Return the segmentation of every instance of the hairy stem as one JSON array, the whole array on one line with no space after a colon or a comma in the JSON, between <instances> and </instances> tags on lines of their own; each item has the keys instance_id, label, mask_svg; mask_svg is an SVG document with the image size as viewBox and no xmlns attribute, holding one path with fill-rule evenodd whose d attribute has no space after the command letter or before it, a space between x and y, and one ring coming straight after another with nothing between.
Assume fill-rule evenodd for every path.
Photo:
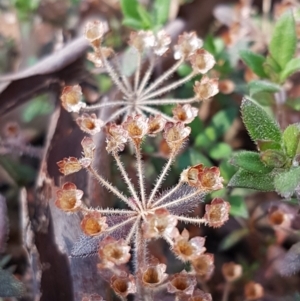
<instances>
[{"instance_id":1,"label":"hairy stem","mask_svg":"<svg viewBox=\"0 0 300 301\"><path fill-rule=\"evenodd\" d=\"M154 99L142 101L139 102L139 104L144 105L154 105L171 104L176 104L174 103L181 104L187 104L196 102L200 102L199 101L198 97L191 97L193 98L183 99Z\"/></svg>"},{"instance_id":2,"label":"hairy stem","mask_svg":"<svg viewBox=\"0 0 300 301\"><path fill-rule=\"evenodd\" d=\"M150 59L149 67L148 68L141 82L137 92L137 95L140 96L151 75L155 64L155 57L153 54Z\"/></svg>"},{"instance_id":3,"label":"hairy stem","mask_svg":"<svg viewBox=\"0 0 300 301\"><path fill-rule=\"evenodd\" d=\"M155 115L155 114L159 114L160 115L168 121L173 122L175 122L175 120L171 117L167 115L156 109L145 106L139 106L140 109L144 111Z\"/></svg>"},{"instance_id":4,"label":"hairy stem","mask_svg":"<svg viewBox=\"0 0 300 301\"><path fill-rule=\"evenodd\" d=\"M106 180L100 176L92 166L88 166L87 169L98 181L98 182L110 191L116 196L126 203L128 206L134 210L138 210L138 209L135 204L126 197L114 186Z\"/></svg>"},{"instance_id":5,"label":"hairy stem","mask_svg":"<svg viewBox=\"0 0 300 301\"><path fill-rule=\"evenodd\" d=\"M189 223L199 224L203 224L207 223L207 220L203 218L199 218L189 217L174 215L177 219L177 220Z\"/></svg>"},{"instance_id":6,"label":"hairy stem","mask_svg":"<svg viewBox=\"0 0 300 301\"><path fill-rule=\"evenodd\" d=\"M224 291L223 292L222 301L228 301L229 293L230 291L231 283L227 281L225 285Z\"/></svg>"},{"instance_id":7,"label":"hairy stem","mask_svg":"<svg viewBox=\"0 0 300 301\"><path fill-rule=\"evenodd\" d=\"M137 174L139 179L140 193L142 201L143 208L146 208L145 192L143 172L143 164L142 160L141 155L140 143L136 142L134 142L135 149L136 155L136 160Z\"/></svg>"},{"instance_id":8,"label":"hairy stem","mask_svg":"<svg viewBox=\"0 0 300 301\"><path fill-rule=\"evenodd\" d=\"M125 112L129 109L128 106L125 107L118 110L112 114L111 114L107 120L105 120L105 123L107 123L113 120L123 113L124 112Z\"/></svg>"},{"instance_id":9,"label":"hairy stem","mask_svg":"<svg viewBox=\"0 0 300 301\"><path fill-rule=\"evenodd\" d=\"M142 60L141 53L142 52L138 51L137 60L137 65L135 73L134 84L134 92L136 93L137 91L140 79L141 63L141 58Z\"/></svg>"},{"instance_id":10,"label":"hairy stem","mask_svg":"<svg viewBox=\"0 0 300 301\"><path fill-rule=\"evenodd\" d=\"M117 100L119 101L107 102L98 104L87 106L83 108L81 108L81 111L90 111L98 109L104 107L115 106L120 105L124 105L128 104L128 102L123 100Z\"/></svg>"}]
</instances>

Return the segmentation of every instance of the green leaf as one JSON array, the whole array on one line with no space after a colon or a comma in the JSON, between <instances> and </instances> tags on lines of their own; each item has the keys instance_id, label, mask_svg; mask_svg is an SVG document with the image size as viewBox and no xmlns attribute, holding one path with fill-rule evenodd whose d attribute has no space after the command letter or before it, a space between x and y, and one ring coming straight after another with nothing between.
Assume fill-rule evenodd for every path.
<instances>
[{"instance_id":1,"label":"green leaf","mask_svg":"<svg viewBox=\"0 0 300 301\"><path fill-rule=\"evenodd\" d=\"M292 124L290 125L284 130L282 138L283 142L286 152L287 155L292 158L296 155L296 152L299 144L300 132L300 125L299 123L297 124Z\"/></svg>"},{"instance_id":2,"label":"green leaf","mask_svg":"<svg viewBox=\"0 0 300 301\"><path fill-rule=\"evenodd\" d=\"M239 169L237 173L232 177L228 184L229 187L236 187L253 189L263 191L273 191L275 190L273 182L274 178L274 175L270 173L271 174L264 174L252 173L248 171L243 169Z\"/></svg>"},{"instance_id":3,"label":"green leaf","mask_svg":"<svg viewBox=\"0 0 300 301\"><path fill-rule=\"evenodd\" d=\"M261 152L260 157L261 161L268 166L274 168L279 168L287 165L288 163L288 159L285 154L281 151L270 149L263 152Z\"/></svg>"},{"instance_id":4,"label":"green leaf","mask_svg":"<svg viewBox=\"0 0 300 301\"><path fill-rule=\"evenodd\" d=\"M275 188L277 193L286 198L291 197L294 193L295 189L296 189L300 182L300 167L296 167L291 169L287 171L282 172L276 175L274 181Z\"/></svg>"},{"instance_id":5,"label":"green leaf","mask_svg":"<svg viewBox=\"0 0 300 301\"><path fill-rule=\"evenodd\" d=\"M168 21L170 8L170 1L172 0L155 0L154 3L153 7L154 23L157 27L161 27Z\"/></svg>"},{"instance_id":6,"label":"green leaf","mask_svg":"<svg viewBox=\"0 0 300 301\"><path fill-rule=\"evenodd\" d=\"M292 11L288 11L282 15L278 21L275 25L275 28L271 40L269 47L270 52L275 61L279 64L282 69L286 69L285 68L287 64L293 57L295 53L296 49L297 39L295 22Z\"/></svg>"},{"instance_id":7,"label":"green leaf","mask_svg":"<svg viewBox=\"0 0 300 301\"><path fill-rule=\"evenodd\" d=\"M224 184L227 184L228 182L231 178L237 171L237 168L229 163L228 160L223 160L219 165L220 172L221 174L224 179Z\"/></svg>"},{"instance_id":8,"label":"green leaf","mask_svg":"<svg viewBox=\"0 0 300 301\"><path fill-rule=\"evenodd\" d=\"M223 159L225 158L229 158L232 152L232 148L226 143L222 142L214 145L212 149L209 151L209 155L212 159L217 160Z\"/></svg>"},{"instance_id":9,"label":"green leaf","mask_svg":"<svg viewBox=\"0 0 300 301\"><path fill-rule=\"evenodd\" d=\"M231 215L246 218L248 218L248 210L245 201L244 197L236 195L231 195L228 200L231 206L230 209L230 213Z\"/></svg>"},{"instance_id":10,"label":"green leaf","mask_svg":"<svg viewBox=\"0 0 300 301\"><path fill-rule=\"evenodd\" d=\"M265 57L259 54L256 54L249 50L241 50L239 53L241 58L246 65L256 74L260 77L264 78L267 77L267 76L264 70L263 65L265 61Z\"/></svg>"},{"instance_id":11,"label":"green leaf","mask_svg":"<svg viewBox=\"0 0 300 301\"><path fill-rule=\"evenodd\" d=\"M143 25L143 29L150 29L152 26L151 17L150 15L143 6L139 5L137 8L139 15Z\"/></svg>"},{"instance_id":12,"label":"green leaf","mask_svg":"<svg viewBox=\"0 0 300 301\"><path fill-rule=\"evenodd\" d=\"M243 228L233 231L228 235L221 241L219 249L222 251L228 250L239 242L249 234L249 230L246 228Z\"/></svg>"},{"instance_id":13,"label":"green leaf","mask_svg":"<svg viewBox=\"0 0 300 301\"><path fill-rule=\"evenodd\" d=\"M300 71L300 58L298 57L299 58L294 58L289 61L282 72L281 71L280 78L281 82L285 81L288 77L297 72Z\"/></svg>"},{"instance_id":14,"label":"green leaf","mask_svg":"<svg viewBox=\"0 0 300 301\"><path fill-rule=\"evenodd\" d=\"M23 284L18 280L10 273L7 271L0 268L0 297L21 297L23 296L25 292L25 288Z\"/></svg>"},{"instance_id":15,"label":"green leaf","mask_svg":"<svg viewBox=\"0 0 300 301\"><path fill-rule=\"evenodd\" d=\"M274 168L268 167L260 160L260 154L256 152L246 151L241 151L233 154L232 158L230 159L230 163L233 165L240 167L248 171L253 173L257 173L266 174L270 172Z\"/></svg>"},{"instance_id":16,"label":"green leaf","mask_svg":"<svg viewBox=\"0 0 300 301\"><path fill-rule=\"evenodd\" d=\"M53 104L51 103L46 95L42 95L33 99L25 108L22 113L22 117L23 121L28 122L32 121L35 118L40 116L49 114L54 108Z\"/></svg>"},{"instance_id":17,"label":"green leaf","mask_svg":"<svg viewBox=\"0 0 300 301\"><path fill-rule=\"evenodd\" d=\"M123 19L122 23L123 25L134 29L137 30L143 29L142 21L131 18L127 17Z\"/></svg>"},{"instance_id":18,"label":"green leaf","mask_svg":"<svg viewBox=\"0 0 300 301\"><path fill-rule=\"evenodd\" d=\"M277 150L281 150L281 145L279 143L269 140L256 140L256 143L259 151L265 151L271 149Z\"/></svg>"},{"instance_id":19,"label":"green leaf","mask_svg":"<svg viewBox=\"0 0 300 301\"><path fill-rule=\"evenodd\" d=\"M281 131L278 125L274 119L270 117L264 109L259 105L253 101L247 98L244 98L241 106L241 110L243 121L249 133L249 134L253 141L260 140L270 140L276 142L281 143Z\"/></svg>"},{"instance_id":20,"label":"green leaf","mask_svg":"<svg viewBox=\"0 0 300 301\"><path fill-rule=\"evenodd\" d=\"M266 92L273 93L278 92L281 90L281 86L271 82L264 80L253 80L255 81L251 81L248 85L250 93L250 96L260 92Z\"/></svg>"},{"instance_id":21,"label":"green leaf","mask_svg":"<svg viewBox=\"0 0 300 301\"><path fill-rule=\"evenodd\" d=\"M121 8L123 14L125 18L129 18L137 20L140 20L140 16L138 10L138 6L140 6L139 2L136 0L120 0Z\"/></svg>"}]
</instances>

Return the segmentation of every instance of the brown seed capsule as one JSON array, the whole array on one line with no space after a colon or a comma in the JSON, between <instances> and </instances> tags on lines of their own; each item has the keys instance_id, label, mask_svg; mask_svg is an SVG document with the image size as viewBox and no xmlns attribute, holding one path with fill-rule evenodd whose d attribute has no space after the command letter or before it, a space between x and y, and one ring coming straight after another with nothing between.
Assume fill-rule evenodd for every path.
<instances>
[{"instance_id":1,"label":"brown seed capsule","mask_svg":"<svg viewBox=\"0 0 300 301\"><path fill-rule=\"evenodd\" d=\"M193 107L189 104L179 105L179 104L172 110L173 114L173 118L177 121L182 122L186 124L190 123L197 117L198 113L198 109Z\"/></svg>"},{"instance_id":2,"label":"brown seed capsule","mask_svg":"<svg viewBox=\"0 0 300 301\"><path fill-rule=\"evenodd\" d=\"M105 231L106 230L108 226L106 223L106 217L102 217L100 213L96 212L94 212L86 214L81 222L81 228L83 232L87 235L92 236L98 235Z\"/></svg>"},{"instance_id":3,"label":"brown seed capsule","mask_svg":"<svg viewBox=\"0 0 300 301\"><path fill-rule=\"evenodd\" d=\"M244 293L246 300L257 300L263 297L264 293L264 289L263 288L259 283L256 283L252 281L246 284L244 288Z\"/></svg>"},{"instance_id":4,"label":"brown seed capsule","mask_svg":"<svg viewBox=\"0 0 300 301\"><path fill-rule=\"evenodd\" d=\"M81 108L85 107L87 105L81 101L82 95L81 87L78 85L74 85L76 86L68 86L64 87L64 88L61 95L62 106L69 112L79 112Z\"/></svg>"},{"instance_id":5,"label":"brown seed capsule","mask_svg":"<svg viewBox=\"0 0 300 301\"><path fill-rule=\"evenodd\" d=\"M67 212L73 212L78 210L82 204L81 199L83 195L83 191L77 189L76 185L70 182L66 182L62 187L62 189L59 189L56 194L57 198L55 202L55 205L60 209Z\"/></svg>"},{"instance_id":6,"label":"brown seed capsule","mask_svg":"<svg viewBox=\"0 0 300 301\"><path fill-rule=\"evenodd\" d=\"M212 298L211 294L207 293L204 292L204 291L197 289L196 289L193 294L188 300L189 301L213 301Z\"/></svg>"},{"instance_id":7,"label":"brown seed capsule","mask_svg":"<svg viewBox=\"0 0 300 301\"><path fill-rule=\"evenodd\" d=\"M81 144L83 148L83 153L85 158L93 159L94 155L94 153L96 146L92 138L88 137L84 137L84 138L81 142Z\"/></svg>"},{"instance_id":8,"label":"brown seed capsule","mask_svg":"<svg viewBox=\"0 0 300 301\"><path fill-rule=\"evenodd\" d=\"M141 115L132 115L134 116L129 116L126 120L122 125L124 129L128 132L128 136L134 141L136 142L140 142L148 132L148 120L144 117Z\"/></svg>"},{"instance_id":9,"label":"brown seed capsule","mask_svg":"<svg viewBox=\"0 0 300 301\"><path fill-rule=\"evenodd\" d=\"M128 131L123 128L122 125L110 124L109 123L106 127L107 138L106 143L107 141L107 145L106 149L109 153L117 151L118 152L123 150L128 139Z\"/></svg>"},{"instance_id":10,"label":"brown seed capsule","mask_svg":"<svg viewBox=\"0 0 300 301\"><path fill-rule=\"evenodd\" d=\"M227 282L231 282L236 280L241 277L242 273L242 266L233 262L228 262L230 263L224 263L222 266L222 273Z\"/></svg>"},{"instance_id":11,"label":"brown seed capsule","mask_svg":"<svg viewBox=\"0 0 300 301\"><path fill-rule=\"evenodd\" d=\"M81 130L91 135L93 135L99 132L104 124L104 123L100 118L99 120L95 114L88 114L84 113L84 114L76 119L76 121L79 126Z\"/></svg>"},{"instance_id":12,"label":"brown seed capsule","mask_svg":"<svg viewBox=\"0 0 300 301\"><path fill-rule=\"evenodd\" d=\"M149 266L141 268L140 274L142 282L146 287L152 288L156 287L161 284L167 279L168 275L165 273L166 269L166 265L164 264L154 264Z\"/></svg>"},{"instance_id":13,"label":"brown seed capsule","mask_svg":"<svg viewBox=\"0 0 300 301\"><path fill-rule=\"evenodd\" d=\"M136 292L136 288L135 281L133 275L128 275L125 273L121 273L121 275L114 275L111 279L110 283L112 288L117 295L123 298L127 296L128 294L132 294Z\"/></svg>"},{"instance_id":14,"label":"brown seed capsule","mask_svg":"<svg viewBox=\"0 0 300 301\"><path fill-rule=\"evenodd\" d=\"M218 227L220 227L228 220L229 216L230 204L222 199L220 198L214 198L211 203L212 204L207 204L205 207L205 212L204 219L206 219L209 226L217 228Z\"/></svg>"},{"instance_id":15,"label":"brown seed capsule","mask_svg":"<svg viewBox=\"0 0 300 301\"><path fill-rule=\"evenodd\" d=\"M195 72L203 74L207 73L210 69L212 69L215 64L216 63L213 55L207 51L203 49L198 49L194 54L189 57L192 67Z\"/></svg>"},{"instance_id":16,"label":"brown seed capsule","mask_svg":"<svg viewBox=\"0 0 300 301\"><path fill-rule=\"evenodd\" d=\"M214 78L211 79L205 76L203 76L201 80L202 81L196 81L194 87L194 91L196 95L196 97L200 100L206 100L212 97L218 93L219 92L218 83L218 79Z\"/></svg>"},{"instance_id":17,"label":"brown seed capsule","mask_svg":"<svg viewBox=\"0 0 300 301\"><path fill-rule=\"evenodd\" d=\"M166 124L166 120L160 115L156 115L154 116L150 116L148 123L148 135L151 136L156 136L157 133L161 132L164 128Z\"/></svg>"},{"instance_id":18,"label":"brown seed capsule","mask_svg":"<svg viewBox=\"0 0 300 301\"><path fill-rule=\"evenodd\" d=\"M101 40L103 36L107 30L107 25L106 23L95 20L96 21L89 22L86 24L85 31L85 38L95 47L99 47L101 44Z\"/></svg>"},{"instance_id":19,"label":"brown seed capsule","mask_svg":"<svg viewBox=\"0 0 300 301\"><path fill-rule=\"evenodd\" d=\"M181 271L183 272L176 274L172 277L170 282L168 283L167 288L169 293L174 293L180 296L183 296L192 295L194 291L195 286L197 283L195 277L189 274L185 271Z\"/></svg>"},{"instance_id":20,"label":"brown seed capsule","mask_svg":"<svg viewBox=\"0 0 300 301\"><path fill-rule=\"evenodd\" d=\"M82 169L82 167L78 159L74 157L68 157L70 158L65 158L57 163L58 167L59 167L59 171L65 175L69 175L69 174L77 172Z\"/></svg>"},{"instance_id":21,"label":"brown seed capsule","mask_svg":"<svg viewBox=\"0 0 300 301\"><path fill-rule=\"evenodd\" d=\"M206 253L199 256L198 256L191 261L192 265L196 274L204 279L209 279L211 276L214 270L214 255L209 253Z\"/></svg>"}]
</instances>

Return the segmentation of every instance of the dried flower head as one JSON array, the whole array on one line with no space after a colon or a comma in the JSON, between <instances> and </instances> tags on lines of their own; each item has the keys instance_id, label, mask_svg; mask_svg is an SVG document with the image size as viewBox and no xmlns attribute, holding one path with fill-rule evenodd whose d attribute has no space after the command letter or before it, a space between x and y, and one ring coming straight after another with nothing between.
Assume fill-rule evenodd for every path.
<instances>
[{"instance_id":1,"label":"dried flower head","mask_svg":"<svg viewBox=\"0 0 300 301\"><path fill-rule=\"evenodd\" d=\"M90 295L84 295L81 301L104 301L102 297L100 295L96 294L92 294Z\"/></svg>"},{"instance_id":2,"label":"dried flower head","mask_svg":"<svg viewBox=\"0 0 300 301\"><path fill-rule=\"evenodd\" d=\"M128 136L134 141L136 142L140 142L148 132L148 119L141 115L136 115L134 116L128 116L125 122L123 122L123 128L128 132Z\"/></svg>"},{"instance_id":3,"label":"dried flower head","mask_svg":"<svg viewBox=\"0 0 300 301\"><path fill-rule=\"evenodd\" d=\"M129 45L130 45L136 49L140 52L142 52L146 50L146 49L154 46L155 44L155 38L154 34L150 31L146 31L140 30L142 31L135 32L131 32L129 41Z\"/></svg>"},{"instance_id":4,"label":"dried flower head","mask_svg":"<svg viewBox=\"0 0 300 301\"><path fill-rule=\"evenodd\" d=\"M154 211L153 214L149 213L146 217L146 221L143 224L143 229L144 237L149 238L157 238L162 236L165 237L171 237L173 236L173 232L177 224L177 220L175 216L171 215L168 210L162 208Z\"/></svg>"},{"instance_id":5,"label":"dried flower head","mask_svg":"<svg viewBox=\"0 0 300 301\"><path fill-rule=\"evenodd\" d=\"M201 80L202 81L196 81L194 87L194 91L196 95L196 97L200 100L206 100L212 97L218 93L219 92L218 83L218 79L215 78L211 79L205 76L203 76Z\"/></svg>"},{"instance_id":6,"label":"dried flower head","mask_svg":"<svg viewBox=\"0 0 300 301\"><path fill-rule=\"evenodd\" d=\"M100 258L102 262L102 265L106 267L111 267L115 265L119 265L124 264L128 262L131 256L130 253L130 247L123 239L117 240L116 240L112 237L106 237L100 244L98 253Z\"/></svg>"},{"instance_id":7,"label":"dried flower head","mask_svg":"<svg viewBox=\"0 0 300 301\"><path fill-rule=\"evenodd\" d=\"M203 41L197 37L196 33L194 32L186 33L187 32L184 33L178 37L178 40L177 45L174 46L174 57L177 61L178 60L182 58L185 59L187 58L196 52L196 50L200 49L203 45Z\"/></svg>"},{"instance_id":8,"label":"dried flower head","mask_svg":"<svg viewBox=\"0 0 300 301\"><path fill-rule=\"evenodd\" d=\"M100 46L101 42L101 40L103 36L107 30L107 24L104 22L99 21L95 20L96 21L89 22L86 24L85 29L85 37L92 45L96 47Z\"/></svg>"},{"instance_id":9,"label":"dried flower head","mask_svg":"<svg viewBox=\"0 0 300 301\"><path fill-rule=\"evenodd\" d=\"M155 41L153 49L154 53L158 56L161 56L166 53L169 48L170 42L171 44L171 39L169 35L163 30L162 30L158 32L155 37Z\"/></svg>"},{"instance_id":10,"label":"dried flower head","mask_svg":"<svg viewBox=\"0 0 300 301\"><path fill-rule=\"evenodd\" d=\"M68 157L70 158L65 158L57 163L58 167L59 167L59 171L65 175L69 175L69 174L77 172L82 169L82 168L81 164L77 158L73 157Z\"/></svg>"},{"instance_id":11,"label":"dried flower head","mask_svg":"<svg viewBox=\"0 0 300 301\"><path fill-rule=\"evenodd\" d=\"M200 237L195 237L189 240L189 234L188 230L184 229L180 236L179 233L175 236L174 240L173 251L177 256L179 258L184 261L189 261L205 252L206 248L204 247L205 239L206 238Z\"/></svg>"},{"instance_id":12,"label":"dried flower head","mask_svg":"<svg viewBox=\"0 0 300 301\"><path fill-rule=\"evenodd\" d=\"M93 135L99 132L100 132L101 128L104 124L104 122L100 119L97 118L96 114L91 114L91 115L84 113L84 114L77 118L76 121L79 126L81 130L89 134Z\"/></svg>"},{"instance_id":13,"label":"dried flower head","mask_svg":"<svg viewBox=\"0 0 300 301\"><path fill-rule=\"evenodd\" d=\"M77 189L76 185L70 182L66 182L62 187L62 189L59 189L56 194L57 198L55 202L55 205L62 210L68 212L73 212L78 210L82 204L81 199L83 195L83 191Z\"/></svg>"},{"instance_id":14,"label":"dried flower head","mask_svg":"<svg viewBox=\"0 0 300 301\"><path fill-rule=\"evenodd\" d=\"M117 295L123 298L127 296L129 295L127 294L134 294L136 291L136 287L135 280L132 274L128 275L126 273L122 273L120 276L114 275L111 279L110 283L112 288Z\"/></svg>"},{"instance_id":15,"label":"dried flower head","mask_svg":"<svg viewBox=\"0 0 300 301\"><path fill-rule=\"evenodd\" d=\"M124 129L121 125L112 124L108 124L106 128L107 136L107 146L106 148L109 153L112 152L116 152L121 151L123 150L128 139L128 131Z\"/></svg>"},{"instance_id":16,"label":"dried flower head","mask_svg":"<svg viewBox=\"0 0 300 301\"><path fill-rule=\"evenodd\" d=\"M246 300L257 300L263 297L264 295L264 291L263 286L258 283L256 283L252 281L246 284L244 288L244 293Z\"/></svg>"},{"instance_id":17,"label":"dried flower head","mask_svg":"<svg viewBox=\"0 0 300 301\"><path fill-rule=\"evenodd\" d=\"M155 136L164 129L166 124L166 120L160 115L156 115L154 116L150 116L148 123L148 135L151 136Z\"/></svg>"},{"instance_id":18,"label":"dried flower head","mask_svg":"<svg viewBox=\"0 0 300 301\"><path fill-rule=\"evenodd\" d=\"M99 235L102 233L106 230L108 226L106 223L106 217L101 216L101 214L97 212L92 212L87 214L86 214L81 222L81 228L84 233L89 236Z\"/></svg>"},{"instance_id":19,"label":"dried flower head","mask_svg":"<svg viewBox=\"0 0 300 301\"><path fill-rule=\"evenodd\" d=\"M165 127L164 133L164 137L168 145L172 151L177 152L182 146L184 142L188 137L191 131L191 127L186 127L183 122L178 122L176 123L167 123Z\"/></svg>"},{"instance_id":20,"label":"dried flower head","mask_svg":"<svg viewBox=\"0 0 300 301\"><path fill-rule=\"evenodd\" d=\"M78 113L82 108L86 107L86 104L81 101L82 95L81 87L78 85L74 85L76 86L68 86L64 87L64 88L61 95L62 106L69 112L76 112Z\"/></svg>"},{"instance_id":21,"label":"dried flower head","mask_svg":"<svg viewBox=\"0 0 300 301\"><path fill-rule=\"evenodd\" d=\"M236 280L241 277L242 273L242 266L233 262L228 262L230 263L224 263L222 266L222 273L227 282L231 282Z\"/></svg>"},{"instance_id":22,"label":"dried flower head","mask_svg":"<svg viewBox=\"0 0 300 301\"><path fill-rule=\"evenodd\" d=\"M189 104L179 105L181 104L179 104L172 110L173 114L173 118L177 121L182 122L186 124L191 123L198 115L198 109L193 107Z\"/></svg>"},{"instance_id":23,"label":"dried flower head","mask_svg":"<svg viewBox=\"0 0 300 301\"><path fill-rule=\"evenodd\" d=\"M212 298L211 294L207 293L204 292L204 291L197 289L196 289L193 294L188 300L189 301L213 301Z\"/></svg>"},{"instance_id":24,"label":"dried flower head","mask_svg":"<svg viewBox=\"0 0 300 301\"><path fill-rule=\"evenodd\" d=\"M198 49L195 53L190 56L189 59L191 63L193 70L198 73L205 74L211 69L212 69L216 62L215 61L214 56L207 51L203 49Z\"/></svg>"},{"instance_id":25,"label":"dried flower head","mask_svg":"<svg viewBox=\"0 0 300 301\"><path fill-rule=\"evenodd\" d=\"M180 296L185 296L192 295L197 282L194 276L190 275L185 271L181 271L183 272L174 275L171 280L168 284L167 288L169 293L174 293Z\"/></svg>"},{"instance_id":26,"label":"dried flower head","mask_svg":"<svg viewBox=\"0 0 300 301\"><path fill-rule=\"evenodd\" d=\"M83 150L83 154L85 158L93 159L96 146L92 138L88 137L84 137L81 143Z\"/></svg>"},{"instance_id":27,"label":"dried flower head","mask_svg":"<svg viewBox=\"0 0 300 301\"><path fill-rule=\"evenodd\" d=\"M214 255L209 253L205 253L205 254L200 255L193 259L191 263L197 276L199 276L203 278L204 279L209 279L211 276L214 270Z\"/></svg>"},{"instance_id":28,"label":"dried flower head","mask_svg":"<svg viewBox=\"0 0 300 301\"><path fill-rule=\"evenodd\" d=\"M218 227L220 227L228 220L229 216L230 204L222 199L220 198L214 198L209 206L209 204L208 203L205 207L205 212L204 219L206 219L209 226L217 228Z\"/></svg>"},{"instance_id":29,"label":"dried flower head","mask_svg":"<svg viewBox=\"0 0 300 301\"><path fill-rule=\"evenodd\" d=\"M94 63L95 67L98 68L104 67L104 59L106 59L112 56L114 53L113 49L108 47L101 47L100 52L99 50L93 53L88 53L87 55L87 59L93 63Z\"/></svg>"},{"instance_id":30,"label":"dried flower head","mask_svg":"<svg viewBox=\"0 0 300 301\"><path fill-rule=\"evenodd\" d=\"M142 267L140 272L141 278L143 285L147 287L152 288L159 286L161 284L167 279L168 275L165 273L166 269L166 265L164 264L154 264L146 267Z\"/></svg>"}]
</instances>

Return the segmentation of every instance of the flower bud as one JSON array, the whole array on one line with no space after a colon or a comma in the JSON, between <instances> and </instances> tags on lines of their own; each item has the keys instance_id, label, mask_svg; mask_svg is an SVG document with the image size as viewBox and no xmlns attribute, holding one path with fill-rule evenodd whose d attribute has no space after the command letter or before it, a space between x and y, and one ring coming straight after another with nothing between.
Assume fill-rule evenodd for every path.
<instances>
[{"instance_id":1,"label":"flower bud","mask_svg":"<svg viewBox=\"0 0 300 301\"><path fill-rule=\"evenodd\" d=\"M177 121L182 122L186 124L191 123L198 114L198 109L193 107L189 104L179 105L179 104L172 110L173 114L173 118Z\"/></svg>"},{"instance_id":2,"label":"flower bud","mask_svg":"<svg viewBox=\"0 0 300 301\"><path fill-rule=\"evenodd\" d=\"M74 157L68 157L70 158L65 158L57 163L58 167L59 167L59 171L65 175L69 175L69 174L77 172L82 169L82 167L78 159Z\"/></svg>"},{"instance_id":3,"label":"flower bud","mask_svg":"<svg viewBox=\"0 0 300 301\"><path fill-rule=\"evenodd\" d=\"M82 95L81 87L78 85L74 85L76 86L68 86L64 87L64 88L61 95L62 106L69 112L79 112L81 108L87 107L86 106L86 104L81 101Z\"/></svg>"},{"instance_id":4,"label":"flower bud","mask_svg":"<svg viewBox=\"0 0 300 301\"><path fill-rule=\"evenodd\" d=\"M87 214L86 214L81 222L81 228L84 233L89 236L99 235L100 234L106 230L108 226L106 223L106 217L102 217L100 213L96 212L92 212Z\"/></svg>"},{"instance_id":5,"label":"flower bud","mask_svg":"<svg viewBox=\"0 0 300 301\"><path fill-rule=\"evenodd\" d=\"M242 273L242 266L233 262L228 262L230 263L224 263L222 266L222 273L227 282L231 282L236 280L241 277Z\"/></svg>"},{"instance_id":6,"label":"flower bud","mask_svg":"<svg viewBox=\"0 0 300 301\"><path fill-rule=\"evenodd\" d=\"M55 202L55 205L60 209L67 212L73 212L78 210L82 204L81 199L83 195L83 191L77 189L76 185L70 182L66 182L62 187L62 189L59 189L56 194L57 198Z\"/></svg>"},{"instance_id":7,"label":"flower bud","mask_svg":"<svg viewBox=\"0 0 300 301\"><path fill-rule=\"evenodd\" d=\"M218 79L215 78L211 79L205 76L203 76L201 80L202 81L196 81L194 87L194 91L199 100L206 100L212 97L218 93L219 92L218 83Z\"/></svg>"},{"instance_id":8,"label":"flower bud","mask_svg":"<svg viewBox=\"0 0 300 301\"><path fill-rule=\"evenodd\" d=\"M216 228L220 227L228 220L229 216L230 204L222 199L220 198L214 198L211 203L209 206L209 204L205 205L205 213L204 218L207 222L210 227L214 227Z\"/></svg>"},{"instance_id":9,"label":"flower bud","mask_svg":"<svg viewBox=\"0 0 300 301\"><path fill-rule=\"evenodd\" d=\"M264 295L264 290L262 286L258 283L252 281L248 283L247 283L244 288L244 293L246 300L257 300L263 297Z\"/></svg>"},{"instance_id":10,"label":"flower bud","mask_svg":"<svg viewBox=\"0 0 300 301\"><path fill-rule=\"evenodd\" d=\"M212 69L216 62L215 61L214 56L207 51L203 49L198 49L194 54L189 57L192 67L195 72L203 74L207 73L210 69Z\"/></svg>"}]
</instances>

